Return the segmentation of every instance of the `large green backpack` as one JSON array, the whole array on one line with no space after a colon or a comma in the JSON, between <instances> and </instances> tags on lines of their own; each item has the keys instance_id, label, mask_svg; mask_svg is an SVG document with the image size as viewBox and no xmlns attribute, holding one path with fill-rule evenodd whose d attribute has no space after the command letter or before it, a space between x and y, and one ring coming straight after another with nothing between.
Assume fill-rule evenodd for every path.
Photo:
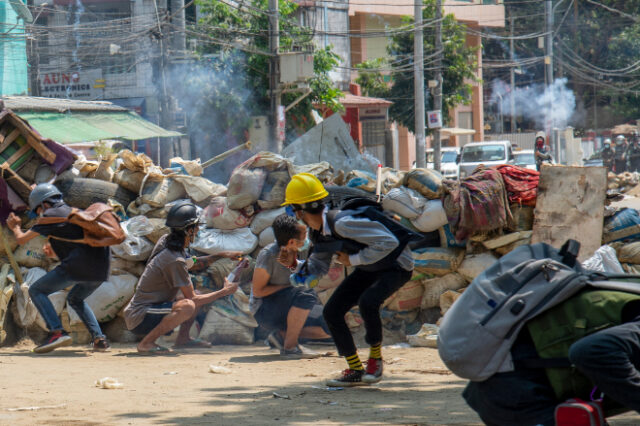
<instances>
[{"instance_id":1,"label":"large green backpack","mask_svg":"<svg viewBox=\"0 0 640 426\"><path fill-rule=\"evenodd\" d=\"M588 400L594 385L574 367L569 365L568 358L569 349L572 344L581 338L601 330L623 323L623 316L624 308L631 302L639 303L640 295L619 291L598 290L592 288L581 291L574 296L529 321L527 327L542 362L538 365L543 366L545 361L554 367L545 368L546 374L555 393L559 400L577 397Z\"/></svg>"}]
</instances>

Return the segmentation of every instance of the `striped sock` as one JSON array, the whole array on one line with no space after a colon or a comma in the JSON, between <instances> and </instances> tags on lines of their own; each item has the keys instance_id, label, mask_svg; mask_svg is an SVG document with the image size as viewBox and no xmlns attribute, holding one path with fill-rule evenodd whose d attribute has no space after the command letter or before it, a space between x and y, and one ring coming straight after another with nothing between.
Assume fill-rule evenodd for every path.
<instances>
[{"instance_id":1,"label":"striped sock","mask_svg":"<svg viewBox=\"0 0 640 426\"><path fill-rule=\"evenodd\" d=\"M373 346L372 347L371 345L369 358L378 359L382 359L381 354L381 343L378 344Z\"/></svg>"},{"instance_id":2,"label":"striped sock","mask_svg":"<svg viewBox=\"0 0 640 426\"><path fill-rule=\"evenodd\" d=\"M354 370L364 370L363 366L361 362L357 353L354 354L346 357L345 358L349 366L349 369Z\"/></svg>"}]
</instances>

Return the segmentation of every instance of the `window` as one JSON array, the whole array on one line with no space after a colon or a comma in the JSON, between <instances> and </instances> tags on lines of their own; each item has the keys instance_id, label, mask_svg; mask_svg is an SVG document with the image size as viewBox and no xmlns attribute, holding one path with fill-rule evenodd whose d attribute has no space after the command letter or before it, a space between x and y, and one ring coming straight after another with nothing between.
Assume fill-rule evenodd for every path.
<instances>
[{"instance_id":1,"label":"window","mask_svg":"<svg viewBox=\"0 0 640 426\"><path fill-rule=\"evenodd\" d=\"M456 162L457 154L455 151L444 151L442 154L441 161L442 163L446 163L450 162L454 163Z\"/></svg>"},{"instance_id":2,"label":"window","mask_svg":"<svg viewBox=\"0 0 640 426\"><path fill-rule=\"evenodd\" d=\"M463 149L462 158L462 162L472 162L495 161L505 160L505 149L504 145L491 145L487 145L465 146Z\"/></svg>"}]
</instances>

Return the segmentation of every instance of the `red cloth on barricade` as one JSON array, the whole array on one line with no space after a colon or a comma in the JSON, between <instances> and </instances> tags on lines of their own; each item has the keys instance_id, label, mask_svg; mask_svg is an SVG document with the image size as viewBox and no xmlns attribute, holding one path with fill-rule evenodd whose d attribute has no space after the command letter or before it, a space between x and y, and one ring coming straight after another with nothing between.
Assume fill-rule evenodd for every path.
<instances>
[{"instance_id":1,"label":"red cloth on barricade","mask_svg":"<svg viewBox=\"0 0 640 426\"><path fill-rule=\"evenodd\" d=\"M537 191L539 180L540 172L513 165L500 165L492 167L500 172L503 178L504 183L508 193L508 198L510 203L515 203L527 206L535 206L537 197Z\"/></svg>"}]
</instances>

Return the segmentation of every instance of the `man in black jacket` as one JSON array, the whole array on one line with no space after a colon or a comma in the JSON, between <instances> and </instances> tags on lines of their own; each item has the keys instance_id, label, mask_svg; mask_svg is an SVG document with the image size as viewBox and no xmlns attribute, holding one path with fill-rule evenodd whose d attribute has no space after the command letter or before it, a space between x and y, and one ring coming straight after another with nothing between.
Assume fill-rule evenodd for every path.
<instances>
[{"instance_id":1,"label":"man in black jacket","mask_svg":"<svg viewBox=\"0 0 640 426\"><path fill-rule=\"evenodd\" d=\"M110 267L110 247L95 247L65 240L81 240L84 236L84 230L77 225L67 222L45 225L36 225L26 232L21 232L21 219L12 213L7 220L7 225L13 232L19 245L23 245L39 235L48 236L51 247L61 264L43 276L29 287L29 294L34 304L46 322L49 332L44 342L33 350L37 353L47 353L59 347L72 345L71 337L65 332L48 295L73 285L67 296L68 303L78 315L91 334L93 351L107 351L109 344L99 325L93 312L85 300L91 294L107 279ZM28 199L31 210L42 217L67 217L71 212L72 208L63 202L61 193L53 184L39 184L32 191Z\"/></svg>"}]
</instances>

